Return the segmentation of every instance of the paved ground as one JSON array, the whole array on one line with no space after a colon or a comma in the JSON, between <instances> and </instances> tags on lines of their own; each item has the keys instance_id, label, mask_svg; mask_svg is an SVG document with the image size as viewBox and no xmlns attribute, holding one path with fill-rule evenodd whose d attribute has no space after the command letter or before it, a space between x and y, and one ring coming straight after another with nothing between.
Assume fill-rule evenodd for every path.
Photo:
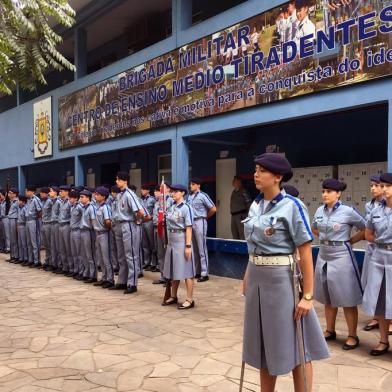
<instances>
[{"instance_id":1,"label":"paved ground","mask_svg":"<svg viewBox=\"0 0 392 392\"><path fill-rule=\"evenodd\" d=\"M182 312L174 308L160 306L163 289L151 284L152 274L147 274L141 281L139 293L131 296L90 286L65 277L6 263L0 255L0 391L36 392L41 391L89 391L93 392L130 391L194 392L198 391L225 392L237 391L240 370L243 300L238 291L239 281L214 277L209 282L197 284L195 296L197 308ZM371 358L367 353L369 347L377 342L377 335L361 332L361 348L349 353L340 350L343 339L331 345L332 359L315 364L315 392L352 391L392 391L392 353L380 359ZM258 373L251 369L246 369L246 390L258 391ZM277 391L293 391L291 378L280 377L277 387ZM344 331L344 325L340 319L337 332Z\"/></svg>"}]
</instances>

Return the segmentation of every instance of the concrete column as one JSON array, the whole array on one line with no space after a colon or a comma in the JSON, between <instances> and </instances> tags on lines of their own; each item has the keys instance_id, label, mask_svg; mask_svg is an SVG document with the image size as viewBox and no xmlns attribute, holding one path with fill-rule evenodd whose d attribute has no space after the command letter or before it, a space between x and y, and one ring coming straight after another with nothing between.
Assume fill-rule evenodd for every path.
<instances>
[{"instance_id":1,"label":"concrete column","mask_svg":"<svg viewBox=\"0 0 392 392\"><path fill-rule=\"evenodd\" d=\"M172 163L172 183L179 183L187 186L189 179L189 158L188 141L180 136L176 135L171 142L172 151L171 155Z\"/></svg>"},{"instance_id":2,"label":"concrete column","mask_svg":"<svg viewBox=\"0 0 392 392\"><path fill-rule=\"evenodd\" d=\"M184 30L188 28L192 25L192 0L172 0L172 33L176 40L176 45L178 45L177 40L178 35Z\"/></svg>"},{"instance_id":3,"label":"concrete column","mask_svg":"<svg viewBox=\"0 0 392 392\"><path fill-rule=\"evenodd\" d=\"M84 174L83 165L79 156L75 156L74 159L74 182L75 186L81 186L85 184Z\"/></svg>"},{"instance_id":4,"label":"concrete column","mask_svg":"<svg viewBox=\"0 0 392 392\"><path fill-rule=\"evenodd\" d=\"M75 73L75 80L81 78L87 74L87 31L82 28L76 28L74 34L74 63L76 68Z\"/></svg>"}]
</instances>

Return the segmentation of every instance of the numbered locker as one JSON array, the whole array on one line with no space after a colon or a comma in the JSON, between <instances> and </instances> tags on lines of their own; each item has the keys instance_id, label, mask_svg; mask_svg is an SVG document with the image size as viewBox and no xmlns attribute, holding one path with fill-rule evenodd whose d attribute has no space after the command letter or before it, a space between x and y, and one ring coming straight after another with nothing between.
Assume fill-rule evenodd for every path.
<instances>
[{"instance_id":1,"label":"numbered locker","mask_svg":"<svg viewBox=\"0 0 392 392\"><path fill-rule=\"evenodd\" d=\"M361 213L362 216L365 216L365 204L372 199L369 192L367 191L357 191L356 193L355 191L353 196L354 200L353 207L355 207L357 211Z\"/></svg>"},{"instance_id":2,"label":"numbered locker","mask_svg":"<svg viewBox=\"0 0 392 392\"><path fill-rule=\"evenodd\" d=\"M376 162L378 163L373 163L369 164L369 176L374 175L379 175L383 173L387 172L387 162Z\"/></svg>"},{"instance_id":3,"label":"numbered locker","mask_svg":"<svg viewBox=\"0 0 392 392\"><path fill-rule=\"evenodd\" d=\"M369 164L363 163L365 164L359 164L355 166L353 176L353 191L355 192L368 190L369 186L369 179L370 175L369 170Z\"/></svg>"},{"instance_id":4,"label":"numbered locker","mask_svg":"<svg viewBox=\"0 0 392 392\"><path fill-rule=\"evenodd\" d=\"M306 171L306 181L307 185L305 189L306 193L315 192L319 190L319 182L320 184L319 177L319 172L317 167L308 167Z\"/></svg>"},{"instance_id":5,"label":"numbered locker","mask_svg":"<svg viewBox=\"0 0 392 392\"><path fill-rule=\"evenodd\" d=\"M347 191L346 191L342 193L342 195L341 199L342 203L349 206L353 206L354 201L353 198L353 194L351 192Z\"/></svg>"},{"instance_id":6,"label":"numbered locker","mask_svg":"<svg viewBox=\"0 0 392 392\"><path fill-rule=\"evenodd\" d=\"M294 169L293 170L294 175L293 177L294 181L292 181L294 186L297 188L300 193L300 194L304 194L306 192L307 182L306 180L307 176L306 169L304 168L296 168Z\"/></svg>"},{"instance_id":7,"label":"numbered locker","mask_svg":"<svg viewBox=\"0 0 392 392\"><path fill-rule=\"evenodd\" d=\"M317 168L318 170L318 179L319 183L317 189L315 190L321 192L322 187L322 183L325 179L332 178L333 176L333 166L321 166Z\"/></svg>"},{"instance_id":8,"label":"numbered locker","mask_svg":"<svg viewBox=\"0 0 392 392\"><path fill-rule=\"evenodd\" d=\"M342 165L338 167L338 173L339 181L346 183L347 187L346 191L350 192L352 190L353 182L353 165Z\"/></svg>"}]
</instances>

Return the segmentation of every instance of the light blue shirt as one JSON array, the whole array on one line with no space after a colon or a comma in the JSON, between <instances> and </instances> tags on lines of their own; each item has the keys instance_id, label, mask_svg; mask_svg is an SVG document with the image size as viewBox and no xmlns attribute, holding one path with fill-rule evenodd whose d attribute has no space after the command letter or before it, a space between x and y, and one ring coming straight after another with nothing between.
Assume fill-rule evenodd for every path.
<instances>
[{"instance_id":1,"label":"light blue shirt","mask_svg":"<svg viewBox=\"0 0 392 392\"><path fill-rule=\"evenodd\" d=\"M153 212L155 204L155 199L153 196L149 195L147 197L143 197L142 196L141 201L145 209L151 217L153 214Z\"/></svg>"},{"instance_id":2,"label":"light blue shirt","mask_svg":"<svg viewBox=\"0 0 392 392\"><path fill-rule=\"evenodd\" d=\"M5 218L6 216L6 202L5 200L0 203L0 218Z\"/></svg>"},{"instance_id":3,"label":"light blue shirt","mask_svg":"<svg viewBox=\"0 0 392 392\"><path fill-rule=\"evenodd\" d=\"M318 230L320 241L349 241L351 234L352 228L355 227L360 230L365 229L365 220L354 208L343 204L341 202L337 202L330 212L326 206L320 206L316 212L312 223L314 228Z\"/></svg>"},{"instance_id":4,"label":"light blue shirt","mask_svg":"<svg viewBox=\"0 0 392 392\"><path fill-rule=\"evenodd\" d=\"M53 200L49 198L43 201L42 202L42 222L47 223L51 222L52 220L52 214Z\"/></svg>"},{"instance_id":5,"label":"light blue shirt","mask_svg":"<svg viewBox=\"0 0 392 392\"><path fill-rule=\"evenodd\" d=\"M373 209L368 220L367 219L366 227L370 230L374 232L375 238L374 242L377 243L388 244L392 244L392 209L385 206L384 202L383 204Z\"/></svg>"},{"instance_id":6,"label":"light blue shirt","mask_svg":"<svg viewBox=\"0 0 392 392\"><path fill-rule=\"evenodd\" d=\"M19 209L18 203L18 199L16 198L11 201L10 206L8 213L8 218L11 219L17 219L18 215L18 207Z\"/></svg>"},{"instance_id":7,"label":"light blue shirt","mask_svg":"<svg viewBox=\"0 0 392 392\"><path fill-rule=\"evenodd\" d=\"M18 206L18 218L17 222L20 224L26 223L26 205L22 206Z\"/></svg>"},{"instance_id":8,"label":"light blue shirt","mask_svg":"<svg viewBox=\"0 0 392 392\"><path fill-rule=\"evenodd\" d=\"M265 201L263 194L258 195L252 204L249 210L248 216L244 221L244 232L250 254L264 255L281 254L294 254L295 248L313 240L313 236L310 227L308 212L304 204L299 200L289 195L283 191L267 204Z\"/></svg>"},{"instance_id":9,"label":"light blue shirt","mask_svg":"<svg viewBox=\"0 0 392 392\"><path fill-rule=\"evenodd\" d=\"M61 223L66 223L70 222L71 216L70 212L71 208L71 205L68 199L60 199L60 209L58 218L58 222Z\"/></svg>"},{"instance_id":10,"label":"light blue shirt","mask_svg":"<svg viewBox=\"0 0 392 392\"><path fill-rule=\"evenodd\" d=\"M153 220L154 227L158 225L158 216L161 208L160 201L156 199L155 200L153 212L153 216L152 214Z\"/></svg>"},{"instance_id":11,"label":"light blue shirt","mask_svg":"<svg viewBox=\"0 0 392 392\"><path fill-rule=\"evenodd\" d=\"M96 210L96 216L94 220L93 221L93 227L95 231L100 232L105 232L110 230L104 224L105 220L111 220L111 213L110 208L106 203L102 203Z\"/></svg>"},{"instance_id":12,"label":"light blue shirt","mask_svg":"<svg viewBox=\"0 0 392 392\"><path fill-rule=\"evenodd\" d=\"M93 220L96 219L96 213L95 209L93 205L89 203L88 205L83 206L83 212L80 224L80 229L90 229L90 231L93 227Z\"/></svg>"},{"instance_id":13,"label":"light blue shirt","mask_svg":"<svg viewBox=\"0 0 392 392\"><path fill-rule=\"evenodd\" d=\"M60 199L61 198L57 197L53 199L52 198L53 203L52 208L52 216L51 221L57 223L59 218L60 208Z\"/></svg>"},{"instance_id":14,"label":"light blue shirt","mask_svg":"<svg viewBox=\"0 0 392 392\"><path fill-rule=\"evenodd\" d=\"M73 205L71 205L70 214L70 228L71 230L75 230L80 229L80 225L83 213L83 206L79 203L78 202Z\"/></svg>"},{"instance_id":15,"label":"light blue shirt","mask_svg":"<svg viewBox=\"0 0 392 392\"><path fill-rule=\"evenodd\" d=\"M144 209L140 201L135 193L126 187L125 189L118 194L116 200L116 206L117 210L116 219L119 221L136 221L136 215L137 211Z\"/></svg>"},{"instance_id":16,"label":"light blue shirt","mask_svg":"<svg viewBox=\"0 0 392 392\"><path fill-rule=\"evenodd\" d=\"M194 219L199 218L207 218L208 211L212 208L216 206L215 205L209 196L205 193L201 191L197 191L189 196L188 199L189 203L193 209L194 217Z\"/></svg>"},{"instance_id":17,"label":"light blue shirt","mask_svg":"<svg viewBox=\"0 0 392 392\"><path fill-rule=\"evenodd\" d=\"M193 225L193 214L190 205L184 202L177 205L175 203L168 209L166 219L167 228L170 229L180 230Z\"/></svg>"},{"instance_id":18,"label":"light blue shirt","mask_svg":"<svg viewBox=\"0 0 392 392\"><path fill-rule=\"evenodd\" d=\"M42 210L42 205L40 200L37 196L33 195L32 197L27 200L26 207L26 219L29 220L34 220L38 219L38 215Z\"/></svg>"},{"instance_id":19,"label":"light blue shirt","mask_svg":"<svg viewBox=\"0 0 392 392\"><path fill-rule=\"evenodd\" d=\"M371 211L375 208L383 204L381 203L383 202L378 202L377 200L373 199L365 204L365 220L367 221L370 217Z\"/></svg>"}]
</instances>

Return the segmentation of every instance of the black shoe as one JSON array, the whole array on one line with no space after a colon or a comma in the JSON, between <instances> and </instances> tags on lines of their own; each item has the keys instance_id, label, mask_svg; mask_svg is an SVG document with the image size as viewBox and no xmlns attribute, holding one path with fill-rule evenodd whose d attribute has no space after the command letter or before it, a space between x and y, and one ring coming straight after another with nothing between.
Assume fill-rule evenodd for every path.
<instances>
[{"instance_id":1,"label":"black shoe","mask_svg":"<svg viewBox=\"0 0 392 392\"><path fill-rule=\"evenodd\" d=\"M196 280L198 281L196 282L205 282L209 280L209 276L202 276Z\"/></svg>"},{"instance_id":2,"label":"black shoe","mask_svg":"<svg viewBox=\"0 0 392 392\"><path fill-rule=\"evenodd\" d=\"M380 344L382 344L386 346L384 349L380 350L374 349L370 351L370 354L373 356L379 356L384 354L388 352L390 345L389 343L384 342L380 341Z\"/></svg>"},{"instance_id":3,"label":"black shoe","mask_svg":"<svg viewBox=\"0 0 392 392\"><path fill-rule=\"evenodd\" d=\"M83 281L84 279L85 278L81 275L79 275L74 278L79 281Z\"/></svg>"},{"instance_id":4,"label":"black shoe","mask_svg":"<svg viewBox=\"0 0 392 392\"><path fill-rule=\"evenodd\" d=\"M110 290L125 290L127 289L127 285L125 284L117 284L113 285L113 286L108 289Z\"/></svg>"},{"instance_id":5,"label":"black shoe","mask_svg":"<svg viewBox=\"0 0 392 392\"><path fill-rule=\"evenodd\" d=\"M57 269L56 271L52 271L56 274L63 274L63 273L62 269Z\"/></svg>"},{"instance_id":6,"label":"black shoe","mask_svg":"<svg viewBox=\"0 0 392 392\"><path fill-rule=\"evenodd\" d=\"M101 280L98 281L93 284L93 286L101 286L105 283L107 283L105 281Z\"/></svg>"},{"instance_id":7,"label":"black shoe","mask_svg":"<svg viewBox=\"0 0 392 392\"><path fill-rule=\"evenodd\" d=\"M40 269L42 265L40 264L42 263L34 263L32 267L32 268L36 268Z\"/></svg>"},{"instance_id":8,"label":"black shoe","mask_svg":"<svg viewBox=\"0 0 392 392\"><path fill-rule=\"evenodd\" d=\"M139 273L138 276L139 279L144 277L143 273Z\"/></svg>"},{"instance_id":9,"label":"black shoe","mask_svg":"<svg viewBox=\"0 0 392 392\"><path fill-rule=\"evenodd\" d=\"M377 323L373 324L369 324L367 325L362 329L365 331L370 331L374 329L378 329L379 328L379 324Z\"/></svg>"},{"instance_id":10,"label":"black shoe","mask_svg":"<svg viewBox=\"0 0 392 392\"><path fill-rule=\"evenodd\" d=\"M151 283L156 285L159 284L166 284L166 281L162 279L157 279L159 280L155 280Z\"/></svg>"},{"instance_id":11,"label":"black shoe","mask_svg":"<svg viewBox=\"0 0 392 392\"><path fill-rule=\"evenodd\" d=\"M64 274L66 275L64 276L69 277L73 277L74 276L73 272L68 272Z\"/></svg>"},{"instance_id":12,"label":"black shoe","mask_svg":"<svg viewBox=\"0 0 392 392\"><path fill-rule=\"evenodd\" d=\"M347 351L348 350L352 350L358 347L359 345L359 340L358 336L352 336L350 335L347 337L355 339L356 343L353 345L352 345L345 343L342 348L342 349Z\"/></svg>"},{"instance_id":13,"label":"black shoe","mask_svg":"<svg viewBox=\"0 0 392 392\"><path fill-rule=\"evenodd\" d=\"M106 281L101 287L104 289L108 289L114 286L114 283L112 282Z\"/></svg>"},{"instance_id":14,"label":"black shoe","mask_svg":"<svg viewBox=\"0 0 392 392\"><path fill-rule=\"evenodd\" d=\"M82 281L83 280L85 282L89 280L91 278L87 277L83 277Z\"/></svg>"},{"instance_id":15,"label":"black shoe","mask_svg":"<svg viewBox=\"0 0 392 392\"><path fill-rule=\"evenodd\" d=\"M325 336L325 340L328 341L336 340L336 333L337 332L333 331L326 330L326 332L330 335Z\"/></svg>"},{"instance_id":16,"label":"black shoe","mask_svg":"<svg viewBox=\"0 0 392 392\"><path fill-rule=\"evenodd\" d=\"M84 282L87 283L93 283L97 282L97 279L95 278L89 278Z\"/></svg>"},{"instance_id":17,"label":"black shoe","mask_svg":"<svg viewBox=\"0 0 392 392\"><path fill-rule=\"evenodd\" d=\"M201 276L201 274L197 274L193 277L196 279L199 279Z\"/></svg>"},{"instance_id":18,"label":"black shoe","mask_svg":"<svg viewBox=\"0 0 392 392\"><path fill-rule=\"evenodd\" d=\"M131 294L137 292L137 287L135 286L131 286L127 287L124 291L124 294Z\"/></svg>"},{"instance_id":19,"label":"black shoe","mask_svg":"<svg viewBox=\"0 0 392 392\"><path fill-rule=\"evenodd\" d=\"M15 260L17 259L13 257L11 257L9 258L4 261L11 262Z\"/></svg>"},{"instance_id":20,"label":"black shoe","mask_svg":"<svg viewBox=\"0 0 392 392\"><path fill-rule=\"evenodd\" d=\"M150 270L152 272L160 272L159 268L155 267L157 266L152 266Z\"/></svg>"},{"instance_id":21,"label":"black shoe","mask_svg":"<svg viewBox=\"0 0 392 392\"><path fill-rule=\"evenodd\" d=\"M184 310L194 308L195 304L194 300L191 301L187 300L182 304L178 306L179 311L180 310Z\"/></svg>"}]
</instances>

